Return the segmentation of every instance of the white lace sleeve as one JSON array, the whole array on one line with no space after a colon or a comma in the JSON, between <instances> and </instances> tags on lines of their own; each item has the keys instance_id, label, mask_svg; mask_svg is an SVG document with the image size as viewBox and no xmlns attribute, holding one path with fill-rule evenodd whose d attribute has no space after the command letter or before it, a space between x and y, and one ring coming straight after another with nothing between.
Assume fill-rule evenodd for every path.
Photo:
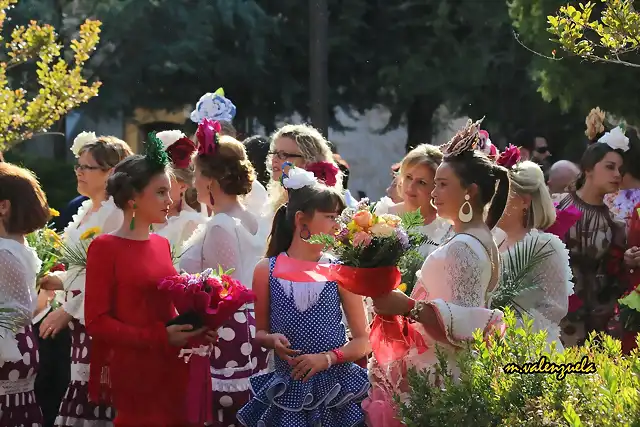
<instances>
[{"instance_id":1,"label":"white lace sleeve","mask_svg":"<svg viewBox=\"0 0 640 427\"><path fill-rule=\"evenodd\" d=\"M212 268L217 269L219 265L224 270L235 269L234 273L230 274L233 276L238 270L240 263L240 249L236 235L226 228L220 225L213 225L207 234L203 247L204 268Z\"/></svg>"},{"instance_id":2,"label":"white lace sleeve","mask_svg":"<svg viewBox=\"0 0 640 427\"><path fill-rule=\"evenodd\" d=\"M569 254L564 243L555 235L533 231L525 239L536 239L536 246L543 252L553 252L546 258L532 271L532 276L537 283L537 287L526 292L514 299L519 305L533 316L538 329L545 328L549 322L557 326L566 315L568 310L568 298L573 292L572 274L569 265ZM543 315L544 319L538 317Z\"/></svg>"},{"instance_id":3,"label":"white lace sleeve","mask_svg":"<svg viewBox=\"0 0 640 427\"><path fill-rule=\"evenodd\" d=\"M8 325L4 326L0 326L0 364L6 361L14 362L20 360L22 356L20 353L13 329L18 329L26 326L31 322L32 314L32 299L27 278L29 275L24 265L9 250L3 249L0 252L0 308L16 311L7 315Z\"/></svg>"},{"instance_id":4,"label":"white lace sleeve","mask_svg":"<svg viewBox=\"0 0 640 427\"><path fill-rule=\"evenodd\" d=\"M484 306L482 278L483 268L483 262L473 248L463 241L453 241L448 244L445 262L445 276L448 286L451 290L452 294L452 303L460 306L469 307L480 307Z\"/></svg>"}]
</instances>

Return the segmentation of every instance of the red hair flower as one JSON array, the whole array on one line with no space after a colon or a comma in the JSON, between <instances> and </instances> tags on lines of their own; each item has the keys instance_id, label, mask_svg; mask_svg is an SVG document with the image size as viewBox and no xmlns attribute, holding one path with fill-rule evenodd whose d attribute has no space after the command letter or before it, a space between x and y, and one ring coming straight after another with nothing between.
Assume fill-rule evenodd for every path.
<instances>
[{"instance_id":1,"label":"red hair flower","mask_svg":"<svg viewBox=\"0 0 640 427\"><path fill-rule=\"evenodd\" d=\"M510 169L516 165L521 159L520 151L515 145L510 144L499 156L497 160L497 164L506 168L506 169Z\"/></svg>"},{"instance_id":2,"label":"red hair flower","mask_svg":"<svg viewBox=\"0 0 640 427\"><path fill-rule=\"evenodd\" d=\"M167 148L167 152L171 160L173 165L177 168L182 169L188 168L191 162L191 156L196 149L195 144L189 138L183 137Z\"/></svg>"},{"instance_id":3,"label":"red hair flower","mask_svg":"<svg viewBox=\"0 0 640 427\"><path fill-rule=\"evenodd\" d=\"M317 179L327 185L332 187L336 185L337 181L337 176L339 172L339 168L333 164L329 162L322 161L307 165L305 168L307 171L312 172Z\"/></svg>"}]
</instances>

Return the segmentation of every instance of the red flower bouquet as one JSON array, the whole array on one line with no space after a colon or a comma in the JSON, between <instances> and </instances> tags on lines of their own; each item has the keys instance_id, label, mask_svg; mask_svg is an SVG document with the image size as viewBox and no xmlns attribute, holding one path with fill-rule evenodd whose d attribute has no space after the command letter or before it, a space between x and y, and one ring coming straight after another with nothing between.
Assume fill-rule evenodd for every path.
<instances>
[{"instance_id":1,"label":"red flower bouquet","mask_svg":"<svg viewBox=\"0 0 640 427\"><path fill-rule=\"evenodd\" d=\"M173 319L169 324L189 324L196 328L204 326L212 330L216 330L232 317L234 313L244 305L255 300L254 293L220 269L217 273L210 268L199 274L184 274L165 278L159 283L158 288L168 293L179 314L177 318ZM184 357L186 363L190 363L190 377L186 396L189 421L195 425L203 425L211 421L213 416L210 402L212 398L211 377L209 373L209 360L212 349L212 345L206 343L202 339L192 343L193 348L181 350L179 357Z\"/></svg>"}]
</instances>

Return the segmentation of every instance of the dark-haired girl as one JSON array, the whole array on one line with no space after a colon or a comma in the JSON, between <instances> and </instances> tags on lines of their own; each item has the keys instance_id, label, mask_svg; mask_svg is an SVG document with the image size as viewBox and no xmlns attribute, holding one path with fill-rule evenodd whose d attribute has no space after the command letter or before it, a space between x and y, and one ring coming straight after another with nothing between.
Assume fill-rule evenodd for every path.
<instances>
[{"instance_id":1,"label":"dark-haired girl","mask_svg":"<svg viewBox=\"0 0 640 427\"><path fill-rule=\"evenodd\" d=\"M250 193L254 185L255 173L242 144L230 136L220 136L216 123L205 120L199 127L196 135L199 145L199 153L195 159L195 186L200 201L215 213L207 223L199 227L192 239L187 242L185 251L180 260L180 269L192 273L198 273L208 268L230 270L233 277L250 289L254 268L264 252L267 233L256 215L243 205L242 197ZM249 377L266 367L266 351L253 342L255 334L254 304L248 304L240 309L219 331L219 339L211 356L211 369L213 393L213 425L227 427L237 424L236 413L250 398Z\"/></svg>"},{"instance_id":2,"label":"dark-haired girl","mask_svg":"<svg viewBox=\"0 0 640 427\"><path fill-rule=\"evenodd\" d=\"M573 272L575 285L575 295L570 297L569 312L561 324L562 333L561 338L565 346L581 345L591 331L606 331L609 322L613 316L616 302L624 290L624 286L621 280L623 252L625 248L625 224L614 216L604 202L605 195L618 191L621 181L621 169L623 165L623 155L628 149L628 139L620 127L605 131L604 114L598 109L593 109L587 118L587 135L591 143L583 154L580 167L581 171L576 182L575 190L568 193L554 195L554 199L558 204L557 209L564 209L572 205L583 213L581 217L569 230L563 238L570 252L570 264Z\"/></svg>"},{"instance_id":3,"label":"dark-haired girl","mask_svg":"<svg viewBox=\"0 0 640 427\"><path fill-rule=\"evenodd\" d=\"M108 427L112 425L113 415L112 409L104 405L98 405L88 400L87 391L91 342L86 332L84 314L86 276L84 270L78 267L73 267L65 272L56 272L44 277L40 284L43 289L52 290L64 290L64 300L62 306L48 314L40 326L40 335L43 339L54 338L57 334L68 326L71 333L71 359L70 382L59 408L55 425L66 427ZM80 244L83 234L89 230L94 230L95 234L108 233L116 230L122 225L123 217L122 211L115 204L113 198L108 196L105 190L107 180L116 165L122 160L132 154L130 147L123 141L115 137L105 136L98 137L92 133L83 132L75 139L72 149L78 160L75 166L78 192L82 195L89 197L82 205L70 224L64 229L63 240L67 246L74 247Z\"/></svg>"},{"instance_id":4,"label":"dark-haired girl","mask_svg":"<svg viewBox=\"0 0 640 427\"><path fill-rule=\"evenodd\" d=\"M2 162L0 166L0 307L14 309L15 313L10 313L9 324L4 322L0 327L0 426L7 427L33 426L38 427L42 426L43 416L34 393L34 383L39 366L38 343L33 331L31 322L36 305L36 275L42 265L35 252L26 242L25 235L45 226L50 217L49 207L45 196L35 176L28 171L12 164Z\"/></svg>"},{"instance_id":5,"label":"dark-haired girl","mask_svg":"<svg viewBox=\"0 0 640 427\"><path fill-rule=\"evenodd\" d=\"M168 160L159 142L152 137L147 146L148 154L131 156L117 165L107 184L107 191L124 214L124 223L116 232L98 237L90 244L87 257L87 278L85 312L87 329L93 340L92 345L89 385L90 398L94 401L112 403L116 411L115 426L140 426L171 427L186 426L185 393L188 375L187 364L178 356L180 348L192 337L205 332L188 325L165 325L177 315L168 295L157 289L160 279L176 274L168 241L164 238L150 233L150 225L164 223L171 202L170 193L171 180L167 168Z\"/></svg>"},{"instance_id":6,"label":"dark-haired girl","mask_svg":"<svg viewBox=\"0 0 640 427\"><path fill-rule=\"evenodd\" d=\"M322 252L322 245L311 244L306 240L312 235L322 233L330 234L337 230L337 217L344 207L344 199L337 189L318 183L311 172L292 167L285 182L289 187L288 203L280 208L276 213L265 259L261 260L254 271L253 286L256 297L257 342L264 347L275 350L275 370L267 374L251 377L251 389L255 395L238 414L238 419L243 426L275 426L302 427L320 425L324 427L349 427L363 425L364 415L359 402L365 397L369 384L365 370L353 362L367 355L370 351L365 311L362 298L341 288L334 282L301 283L282 280L272 276L278 255L311 262L331 262L331 257ZM345 314L353 339L348 342L341 307Z\"/></svg>"},{"instance_id":7,"label":"dark-haired girl","mask_svg":"<svg viewBox=\"0 0 640 427\"><path fill-rule=\"evenodd\" d=\"M488 332L502 320L502 312L488 309L488 296L498 283L500 267L499 252L491 232L504 211L510 188L507 170L495 164L484 154L474 149L479 139L479 122L469 122L466 127L457 133L451 141L441 147L444 158L435 175L435 185L432 195L437 214L453 223L455 236L432 252L424 262L411 297L397 290L372 301L378 314L404 315L414 320L427 348L412 348L387 365L381 365L370 373L373 385L370 397L362 404L367 412L367 422L370 427L402 426L400 422L394 419L393 395L398 394L405 399L409 390L406 381L407 368L432 371L435 378L434 367L437 363L436 343L449 359L449 365L456 375L455 350L469 340L476 328ZM483 214L487 204L489 208L486 222Z\"/></svg>"}]
</instances>

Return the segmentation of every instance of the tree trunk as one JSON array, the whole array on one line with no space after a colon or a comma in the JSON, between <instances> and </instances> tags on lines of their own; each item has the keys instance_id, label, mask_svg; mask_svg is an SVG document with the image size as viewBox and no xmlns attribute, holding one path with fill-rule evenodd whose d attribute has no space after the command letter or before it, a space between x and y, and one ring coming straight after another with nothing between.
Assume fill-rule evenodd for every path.
<instances>
[{"instance_id":1,"label":"tree trunk","mask_svg":"<svg viewBox=\"0 0 640 427\"><path fill-rule=\"evenodd\" d=\"M406 151L409 152L410 150L423 143L431 143L434 131L433 122L433 115L441 104L441 100L436 97L425 95L417 95L414 99L407 113L407 134Z\"/></svg>"},{"instance_id":2,"label":"tree trunk","mask_svg":"<svg viewBox=\"0 0 640 427\"><path fill-rule=\"evenodd\" d=\"M309 0L309 21L310 51L309 69L310 73L310 116L311 122L326 138L328 135L328 122L329 118L328 95L328 11L327 0Z\"/></svg>"}]
</instances>

